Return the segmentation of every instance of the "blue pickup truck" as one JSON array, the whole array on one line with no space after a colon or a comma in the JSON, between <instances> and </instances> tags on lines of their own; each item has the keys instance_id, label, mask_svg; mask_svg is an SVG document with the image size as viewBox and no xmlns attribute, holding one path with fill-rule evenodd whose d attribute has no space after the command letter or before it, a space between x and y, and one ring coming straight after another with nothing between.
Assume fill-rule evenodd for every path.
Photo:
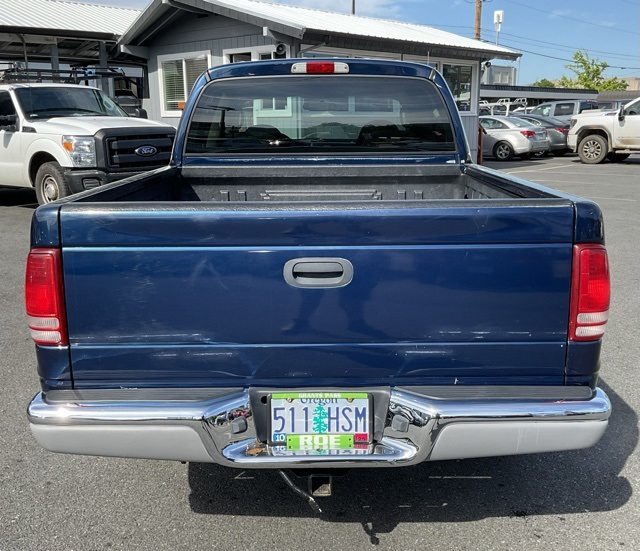
<instances>
[{"instance_id":1,"label":"blue pickup truck","mask_svg":"<svg viewBox=\"0 0 640 551\"><path fill-rule=\"evenodd\" d=\"M225 65L205 72L194 86L178 129L171 165L37 208L33 219L26 277L26 307L42 388L27 408L30 428L40 445L53 452L212 463L239 468L305 469L325 474L333 468L409 466L428 461L578 449L596 444L606 428L612 406L597 384L601 344L608 316L610 285L601 211L598 205L473 164L457 108L442 76L428 65L352 59L346 60L283 60Z\"/></svg>"}]
</instances>

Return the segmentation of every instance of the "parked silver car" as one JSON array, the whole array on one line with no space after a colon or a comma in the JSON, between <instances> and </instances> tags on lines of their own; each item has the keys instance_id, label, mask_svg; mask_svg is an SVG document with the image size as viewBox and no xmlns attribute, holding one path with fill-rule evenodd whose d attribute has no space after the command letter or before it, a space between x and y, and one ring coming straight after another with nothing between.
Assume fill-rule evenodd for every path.
<instances>
[{"instance_id":1,"label":"parked silver car","mask_svg":"<svg viewBox=\"0 0 640 551\"><path fill-rule=\"evenodd\" d=\"M569 152L567 141L567 137L569 130L569 123L552 117L545 117L540 115L519 113L517 117L532 124L546 129L550 144L549 151L555 156L562 156Z\"/></svg>"},{"instance_id":2,"label":"parked silver car","mask_svg":"<svg viewBox=\"0 0 640 551\"><path fill-rule=\"evenodd\" d=\"M516 117L496 116L479 116L479 122L483 130L482 141L482 153L484 157L494 157L498 160L503 161L511 160L515 155L525 159L530 158L534 153L549 151L550 144L546 130Z\"/></svg>"}]
</instances>

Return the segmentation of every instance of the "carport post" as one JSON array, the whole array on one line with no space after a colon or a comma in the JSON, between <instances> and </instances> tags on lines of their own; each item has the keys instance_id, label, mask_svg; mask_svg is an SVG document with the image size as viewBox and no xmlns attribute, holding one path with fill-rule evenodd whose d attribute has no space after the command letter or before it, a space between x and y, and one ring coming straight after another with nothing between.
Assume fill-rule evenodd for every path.
<instances>
[{"instance_id":1,"label":"carport post","mask_svg":"<svg viewBox=\"0 0 640 551\"><path fill-rule=\"evenodd\" d=\"M107 49L105 41L100 41L99 46L99 68L106 72L108 69L108 64ZM101 84L100 86L103 91L113 97L112 83L110 79L106 76L102 76L100 80Z\"/></svg>"},{"instance_id":2,"label":"carport post","mask_svg":"<svg viewBox=\"0 0 640 551\"><path fill-rule=\"evenodd\" d=\"M57 42L55 42L50 45L50 62L52 70L57 71L59 70L59 58Z\"/></svg>"}]
</instances>

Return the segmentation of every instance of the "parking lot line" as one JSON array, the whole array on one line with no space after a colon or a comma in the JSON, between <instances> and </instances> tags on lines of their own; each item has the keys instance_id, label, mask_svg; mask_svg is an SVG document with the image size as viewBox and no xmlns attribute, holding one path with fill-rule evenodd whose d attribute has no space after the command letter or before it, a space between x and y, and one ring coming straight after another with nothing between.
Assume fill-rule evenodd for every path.
<instances>
[{"instance_id":1,"label":"parking lot line","mask_svg":"<svg viewBox=\"0 0 640 551\"><path fill-rule=\"evenodd\" d=\"M568 180L550 179L552 180L536 179L536 183L553 184L572 184L584 186L602 186L602 182L579 182ZM608 181L606 186L621 186L628 187L628 182L626 180L620 183L615 183Z\"/></svg>"},{"instance_id":2,"label":"parking lot line","mask_svg":"<svg viewBox=\"0 0 640 551\"><path fill-rule=\"evenodd\" d=\"M612 197L604 197L590 196L589 199L596 200L609 200L613 201L632 202L637 202L637 200L635 199L616 198Z\"/></svg>"},{"instance_id":3,"label":"parking lot line","mask_svg":"<svg viewBox=\"0 0 640 551\"><path fill-rule=\"evenodd\" d=\"M511 171L502 171L509 174L514 174L530 172L539 172L551 170L556 170L560 167L557 165L552 165L554 166L543 167L545 168L540 168L532 169L534 168L519 169Z\"/></svg>"}]
</instances>

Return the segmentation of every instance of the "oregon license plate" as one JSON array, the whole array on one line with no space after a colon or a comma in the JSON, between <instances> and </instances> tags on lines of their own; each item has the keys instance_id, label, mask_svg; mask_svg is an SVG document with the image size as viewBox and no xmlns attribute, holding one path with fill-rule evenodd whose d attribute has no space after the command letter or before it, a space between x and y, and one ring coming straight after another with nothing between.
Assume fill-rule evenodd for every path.
<instances>
[{"instance_id":1,"label":"oregon license plate","mask_svg":"<svg viewBox=\"0 0 640 551\"><path fill-rule=\"evenodd\" d=\"M270 432L272 445L284 447L289 451L334 450L344 450L366 448L371 439L371 427L370 396L363 392L341 392L319 391L317 392L291 392L275 393L271 395L271 428Z\"/></svg>"}]
</instances>

